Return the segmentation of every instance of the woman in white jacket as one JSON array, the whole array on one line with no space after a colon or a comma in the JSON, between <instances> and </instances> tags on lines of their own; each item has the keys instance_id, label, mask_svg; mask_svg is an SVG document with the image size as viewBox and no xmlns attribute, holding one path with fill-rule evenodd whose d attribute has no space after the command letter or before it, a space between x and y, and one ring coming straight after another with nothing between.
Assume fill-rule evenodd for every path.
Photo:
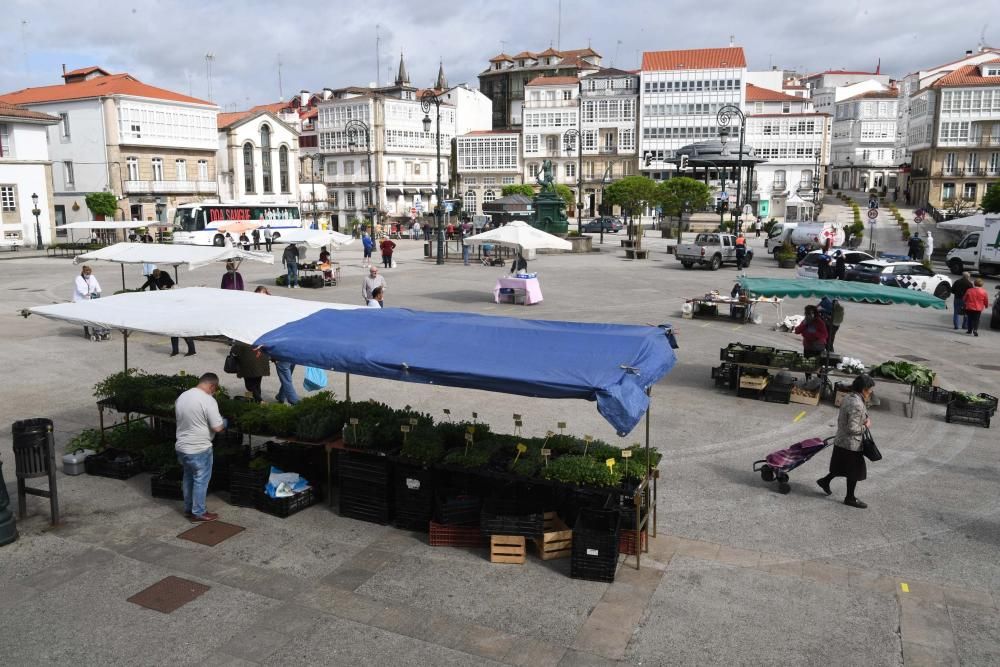
<instances>
[{"instance_id":1,"label":"woman in white jacket","mask_svg":"<svg viewBox=\"0 0 1000 667\"><path fill-rule=\"evenodd\" d=\"M99 298L101 294L101 288L97 279L92 273L92 269L88 265L84 265L79 276L76 277L74 286L73 301L76 302L87 301L95 298ZM84 326L85 337L90 337L89 327Z\"/></svg>"}]
</instances>

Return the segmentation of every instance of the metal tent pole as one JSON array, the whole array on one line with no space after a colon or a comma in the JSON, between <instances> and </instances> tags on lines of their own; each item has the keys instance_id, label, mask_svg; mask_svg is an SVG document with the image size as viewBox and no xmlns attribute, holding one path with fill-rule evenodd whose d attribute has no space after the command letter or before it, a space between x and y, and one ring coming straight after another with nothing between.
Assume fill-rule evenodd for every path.
<instances>
[{"instance_id":1,"label":"metal tent pole","mask_svg":"<svg viewBox=\"0 0 1000 667\"><path fill-rule=\"evenodd\" d=\"M125 290L126 288L125 277L124 264L120 264L121 271L122 289Z\"/></svg>"},{"instance_id":2,"label":"metal tent pole","mask_svg":"<svg viewBox=\"0 0 1000 667\"><path fill-rule=\"evenodd\" d=\"M128 340L129 332L126 328L122 330L123 338L123 349L124 369L127 374L128 371Z\"/></svg>"}]
</instances>

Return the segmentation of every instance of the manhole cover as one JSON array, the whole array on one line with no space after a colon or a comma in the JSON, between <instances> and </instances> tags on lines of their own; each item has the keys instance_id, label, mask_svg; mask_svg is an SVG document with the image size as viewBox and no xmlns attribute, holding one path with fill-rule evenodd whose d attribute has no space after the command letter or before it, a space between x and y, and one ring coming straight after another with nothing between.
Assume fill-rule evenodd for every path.
<instances>
[{"instance_id":1,"label":"manhole cover","mask_svg":"<svg viewBox=\"0 0 1000 667\"><path fill-rule=\"evenodd\" d=\"M978 364L977 363L976 367L986 370L996 371L1000 371L1000 365Z\"/></svg>"},{"instance_id":2,"label":"manhole cover","mask_svg":"<svg viewBox=\"0 0 1000 667\"><path fill-rule=\"evenodd\" d=\"M914 355L895 355L899 358L904 359L908 361L915 362L925 362L929 361L928 359Z\"/></svg>"},{"instance_id":3,"label":"manhole cover","mask_svg":"<svg viewBox=\"0 0 1000 667\"><path fill-rule=\"evenodd\" d=\"M169 576L129 598L128 601L143 607L168 614L199 597L210 589L210 587L179 577Z\"/></svg>"},{"instance_id":4,"label":"manhole cover","mask_svg":"<svg viewBox=\"0 0 1000 667\"><path fill-rule=\"evenodd\" d=\"M203 545L212 547L233 536L245 530L245 528L240 526L219 521L205 522L178 535L179 538L188 540Z\"/></svg>"}]
</instances>

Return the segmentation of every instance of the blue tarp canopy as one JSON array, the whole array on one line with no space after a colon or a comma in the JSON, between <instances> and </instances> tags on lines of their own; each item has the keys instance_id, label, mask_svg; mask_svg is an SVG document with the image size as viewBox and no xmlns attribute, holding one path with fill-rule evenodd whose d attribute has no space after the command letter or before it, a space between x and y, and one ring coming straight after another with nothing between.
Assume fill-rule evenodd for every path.
<instances>
[{"instance_id":1,"label":"blue tarp canopy","mask_svg":"<svg viewBox=\"0 0 1000 667\"><path fill-rule=\"evenodd\" d=\"M542 398L573 398L597 401L598 412L622 435L629 433L641 420L650 403L645 390L665 375L677 361L664 330L657 327L533 320L460 313L439 313L394 309L324 310L268 332L255 341L274 358L335 371L410 382L477 389Z\"/></svg>"}]
</instances>

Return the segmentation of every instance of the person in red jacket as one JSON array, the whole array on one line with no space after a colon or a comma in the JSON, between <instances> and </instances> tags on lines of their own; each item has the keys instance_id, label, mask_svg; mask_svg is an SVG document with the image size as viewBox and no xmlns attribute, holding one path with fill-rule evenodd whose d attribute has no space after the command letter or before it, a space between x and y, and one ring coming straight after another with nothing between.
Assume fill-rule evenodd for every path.
<instances>
[{"instance_id":1,"label":"person in red jacket","mask_svg":"<svg viewBox=\"0 0 1000 667\"><path fill-rule=\"evenodd\" d=\"M967 319L967 335L973 335L978 337L978 332L979 324L982 312L989 307L989 301L987 292L983 287L984 282L981 278L977 278L974 283L974 286L966 291L964 297L964 306Z\"/></svg>"},{"instance_id":2,"label":"person in red jacket","mask_svg":"<svg viewBox=\"0 0 1000 667\"><path fill-rule=\"evenodd\" d=\"M380 247L384 268L391 268L393 250L397 245L387 237L384 237L380 243Z\"/></svg>"},{"instance_id":3,"label":"person in red jacket","mask_svg":"<svg viewBox=\"0 0 1000 667\"><path fill-rule=\"evenodd\" d=\"M818 308L814 305L805 306L804 314L805 318L796 328L794 333L801 335L803 339L803 357L818 357L825 351L828 339L828 331L825 324L819 314ZM805 376L808 380L812 374L806 373Z\"/></svg>"}]
</instances>

